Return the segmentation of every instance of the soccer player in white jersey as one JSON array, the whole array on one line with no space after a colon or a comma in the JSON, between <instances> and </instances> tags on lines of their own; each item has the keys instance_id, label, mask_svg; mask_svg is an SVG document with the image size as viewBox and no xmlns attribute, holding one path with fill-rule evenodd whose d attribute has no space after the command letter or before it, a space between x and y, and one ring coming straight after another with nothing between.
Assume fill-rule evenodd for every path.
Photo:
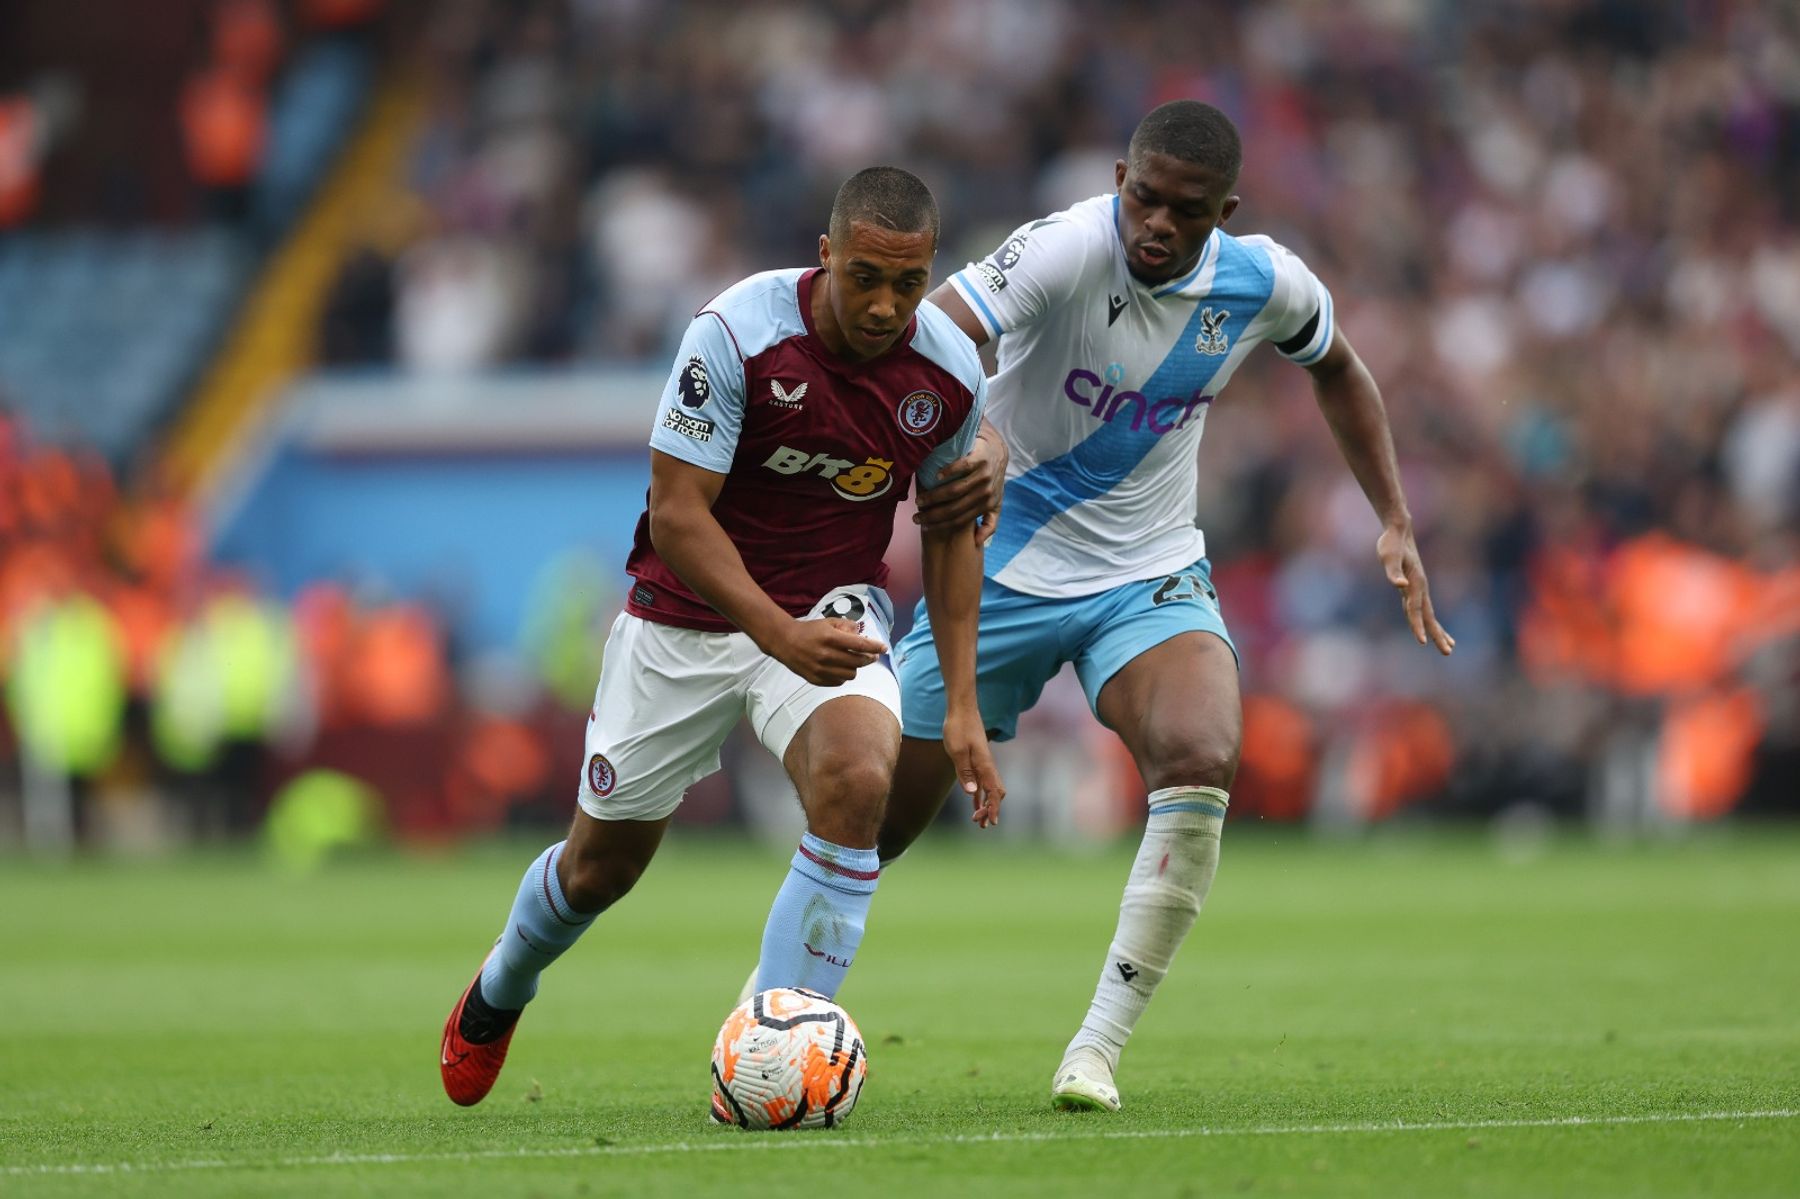
<instances>
[{"instance_id":1,"label":"soccer player in white jersey","mask_svg":"<svg viewBox=\"0 0 1800 1199\"><path fill-rule=\"evenodd\" d=\"M957 273L930 297L979 345L998 338L998 371L990 380L989 418L1010 451L1003 512L986 553L978 648L978 700L991 736L1005 740L1063 662L1072 661L1096 716L1122 738L1150 790L1147 824L1091 1005L1053 1078L1052 1103L1063 1110L1118 1110L1115 1074L1121 1051L1201 907L1216 871L1221 830L1241 745L1237 661L1210 578L1203 533L1195 526L1197 449L1210 405L1254 346L1264 341L1312 375L1320 409L1382 526L1375 552L1417 640L1449 655L1455 642L1435 619L1378 387L1335 322L1331 295L1298 257L1263 235L1234 237L1222 228L1238 205L1239 135L1227 117L1209 104L1176 100L1147 114L1116 167L1116 191L1020 227L992 256ZM956 776L935 739L945 699L925 613L897 648L905 739L879 847L882 861L894 859L936 816Z\"/></svg>"}]
</instances>

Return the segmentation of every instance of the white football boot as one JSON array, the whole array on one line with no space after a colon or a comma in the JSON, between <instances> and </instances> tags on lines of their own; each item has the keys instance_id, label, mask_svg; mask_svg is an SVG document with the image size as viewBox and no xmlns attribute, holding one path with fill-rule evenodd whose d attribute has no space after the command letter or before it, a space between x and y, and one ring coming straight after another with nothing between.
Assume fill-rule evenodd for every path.
<instances>
[{"instance_id":1,"label":"white football boot","mask_svg":"<svg viewBox=\"0 0 1800 1199\"><path fill-rule=\"evenodd\" d=\"M1084 1045L1071 1048L1056 1072L1051 1095L1053 1109L1064 1111L1120 1111L1121 1101L1113 1077L1113 1071L1099 1051L1091 1046Z\"/></svg>"}]
</instances>

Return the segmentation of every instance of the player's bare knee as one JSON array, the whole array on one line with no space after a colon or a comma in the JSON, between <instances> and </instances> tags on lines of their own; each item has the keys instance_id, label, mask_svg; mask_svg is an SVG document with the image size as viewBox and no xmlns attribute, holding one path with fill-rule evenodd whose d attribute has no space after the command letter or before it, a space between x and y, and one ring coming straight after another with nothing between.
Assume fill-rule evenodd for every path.
<instances>
[{"instance_id":1,"label":"player's bare knee","mask_svg":"<svg viewBox=\"0 0 1800 1199\"><path fill-rule=\"evenodd\" d=\"M808 763L806 786L808 795L831 806L883 809L892 783L892 763L881 757L862 753L832 753L815 755Z\"/></svg>"},{"instance_id":2,"label":"player's bare knee","mask_svg":"<svg viewBox=\"0 0 1800 1199\"><path fill-rule=\"evenodd\" d=\"M872 847L880 830L892 776L889 763L863 755L822 755L809 764L805 795L809 824L814 834L834 843L857 848Z\"/></svg>"},{"instance_id":3,"label":"player's bare knee","mask_svg":"<svg viewBox=\"0 0 1800 1199\"><path fill-rule=\"evenodd\" d=\"M1139 765L1147 787L1152 791L1175 786L1207 786L1229 791L1238 766L1239 752L1236 742L1198 738L1155 748L1147 761Z\"/></svg>"}]
</instances>

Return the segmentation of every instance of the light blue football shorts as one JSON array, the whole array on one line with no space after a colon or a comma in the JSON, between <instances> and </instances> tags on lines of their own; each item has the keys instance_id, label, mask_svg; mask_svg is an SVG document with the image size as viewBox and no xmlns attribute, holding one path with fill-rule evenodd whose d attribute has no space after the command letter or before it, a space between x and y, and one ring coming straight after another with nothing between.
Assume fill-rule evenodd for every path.
<instances>
[{"instance_id":1,"label":"light blue football shorts","mask_svg":"<svg viewBox=\"0 0 1800 1199\"><path fill-rule=\"evenodd\" d=\"M1197 630L1215 634L1236 652L1222 615L1207 559L1202 558L1182 572L1124 584L1092 595L1057 599L1024 594L984 578L979 620L977 682L979 704L991 738L1007 741L1015 735L1018 716L1035 704L1043 688L1065 662L1073 662L1092 710L1105 683L1136 656L1179 634ZM946 707L944 685L925 607L919 602L913 626L894 649L900 683L904 735L933 740L941 738Z\"/></svg>"}]
</instances>

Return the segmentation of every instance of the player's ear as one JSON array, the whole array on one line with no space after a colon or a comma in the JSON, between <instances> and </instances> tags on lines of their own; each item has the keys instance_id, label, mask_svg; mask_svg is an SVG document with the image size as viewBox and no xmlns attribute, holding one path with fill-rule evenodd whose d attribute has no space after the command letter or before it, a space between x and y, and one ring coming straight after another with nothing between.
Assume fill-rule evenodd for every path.
<instances>
[{"instance_id":1,"label":"player's ear","mask_svg":"<svg viewBox=\"0 0 1800 1199\"><path fill-rule=\"evenodd\" d=\"M819 238L819 254L821 267L829 270L831 264L830 257L830 244L829 235L821 234Z\"/></svg>"},{"instance_id":2,"label":"player's ear","mask_svg":"<svg viewBox=\"0 0 1800 1199\"><path fill-rule=\"evenodd\" d=\"M1122 190L1127 171L1128 165L1124 158L1116 160L1115 169L1115 190Z\"/></svg>"},{"instance_id":3,"label":"player's ear","mask_svg":"<svg viewBox=\"0 0 1800 1199\"><path fill-rule=\"evenodd\" d=\"M1217 223L1222 226L1238 208L1240 196L1230 195L1221 206L1221 213Z\"/></svg>"}]
</instances>

